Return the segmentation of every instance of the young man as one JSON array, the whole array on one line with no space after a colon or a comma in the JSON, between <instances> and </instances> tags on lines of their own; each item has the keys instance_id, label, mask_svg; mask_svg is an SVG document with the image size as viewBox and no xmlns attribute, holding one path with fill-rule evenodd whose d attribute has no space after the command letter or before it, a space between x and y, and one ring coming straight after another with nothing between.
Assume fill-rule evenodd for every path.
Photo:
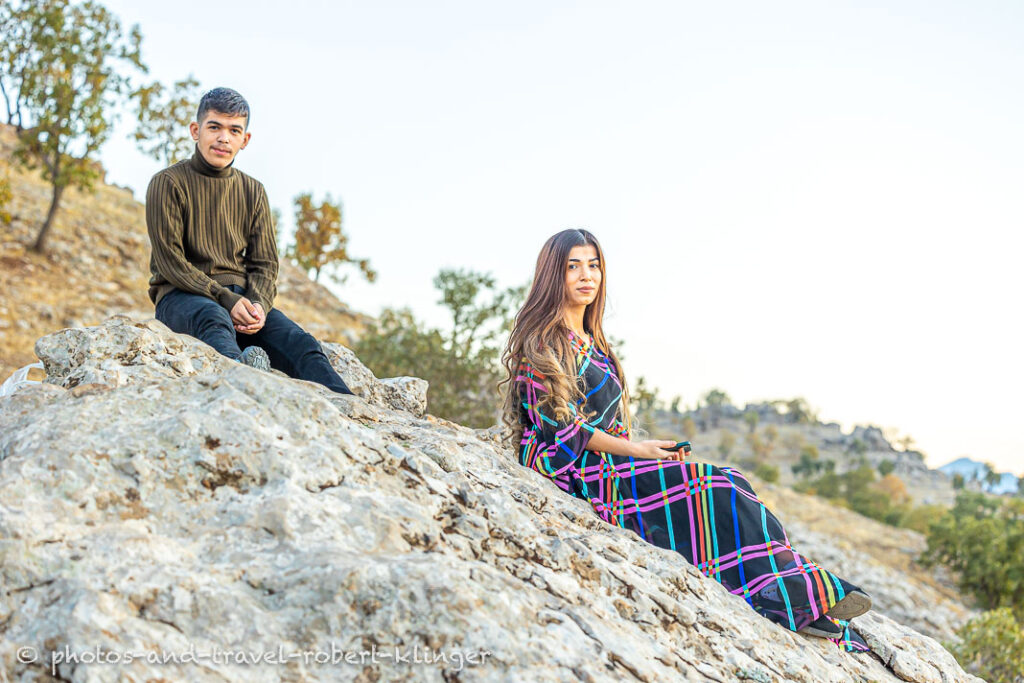
<instances>
[{"instance_id":1,"label":"young man","mask_svg":"<svg viewBox=\"0 0 1024 683\"><path fill-rule=\"evenodd\" d=\"M262 184L233 167L234 158L250 142L248 102L237 92L227 88L215 88L201 97L196 120L190 124L190 133L197 146L193 156L156 174L147 187L146 220L152 247L149 296L156 306L156 318L175 332L187 334L207 343L223 355L265 370L273 367L292 377L317 382L338 393L352 393L331 365L317 340L274 307L279 260L268 200Z\"/></svg>"}]
</instances>

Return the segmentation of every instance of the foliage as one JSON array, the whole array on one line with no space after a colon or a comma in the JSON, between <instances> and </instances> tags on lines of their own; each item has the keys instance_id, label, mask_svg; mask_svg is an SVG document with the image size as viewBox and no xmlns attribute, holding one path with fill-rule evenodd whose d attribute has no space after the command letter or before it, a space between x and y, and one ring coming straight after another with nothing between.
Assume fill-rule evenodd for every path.
<instances>
[{"instance_id":1,"label":"foliage","mask_svg":"<svg viewBox=\"0 0 1024 683\"><path fill-rule=\"evenodd\" d=\"M10 213L6 210L7 205L13 197L9 177L0 177L0 222L10 223L11 217Z\"/></svg>"},{"instance_id":2,"label":"foliage","mask_svg":"<svg viewBox=\"0 0 1024 683\"><path fill-rule=\"evenodd\" d=\"M925 504L909 508L900 521L899 525L926 535L930 527L949 509L945 506L936 504Z\"/></svg>"},{"instance_id":3,"label":"foliage","mask_svg":"<svg viewBox=\"0 0 1024 683\"><path fill-rule=\"evenodd\" d=\"M945 645L967 671L992 683L1014 683L1024 679L1024 627L1008 607L986 612L965 624L957 633L960 642Z\"/></svg>"},{"instance_id":4,"label":"foliage","mask_svg":"<svg viewBox=\"0 0 1024 683\"><path fill-rule=\"evenodd\" d=\"M188 132L188 127L197 109L200 95L199 82L190 74L186 79L175 82L170 90L157 81L136 90L134 94L137 101L137 126L134 133L137 149L168 166L187 158L192 154L194 144Z\"/></svg>"},{"instance_id":5,"label":"foliage","mask_svg":"<svg viewBox=\"0 0 1024 683\"><path fill-rule=\"evenodd\" d=\"M367 259L354 259L348 255L348 238L344 233L342 227L342 214L340 204L332 202L329 195L319 206L314 204L311 193L303 193L294 198L296 228L294 238L294 242L285 255L306 271L314 270L314 281L318 281L322 270L329 265L351 263L356 265L370 283L376 279L376 272L371 268Z\"/></svg>"},{"instance_id":6,"label":"foliage","mask_svg":"<svg viewBox=\"0 0 1024 683\"><path fill-rule=\"evenodd\" d=\"M885 460L880 462L877 468L879 473L884 477L892 473L895 469L895 462L891 460Z\"/></svg>"},{"instance_id":7,"label":"foliage","mask_svg":"<svg viewBox=\"0 0 1024 683\"><path fill-rule=\"evenodd\" d=\"M805 399L799 397L790 400L784 404L787 410L785 414L787 422L802 424L810 424L817 421L817 415L813 412Z\"/></svg>"},{"instance_id":8,"label":"foliage","mask_svg":"<svg viewBox=\"0 0 1024 683\"><path fill-rule=\"evenodd\" d=\"M687 416L682 421L682 432L685 440L693 440L697 433L696 423L694 421L691 417Z\"/></svg>"},{"instance_id":9,"label":"foliage","mask_svg":"<svg viewBox=\"0 0 1024 683\"><path fill-rule=\"evenodd\" d=\"M708 407L711 423L713 427L717 427L722 413L722 407L730 404L730 400L727 394L720 389L714 388L709 391L704 397L704 401Z\"/></svg>"},{"instance_id":10,"label":"foliage","mask_svg":"<svg viewBox=\"0 0 1024 683\"><path fill-rule=\"evenodd\" d=\"M736 442L736 438L731 431L723 431L720 437L719 443L717 447L718 454L724 459L727 458L734 447Z\"/></svg>"},{"instance_id":11,"label":"foliage","mask_svg":"<svg viewBox=\"0 0 1024 683\"><path fill-rule=\"evenodd\" d=\"M772 452L774 439L773 432L777 437L777 432L772 424L767 426L774 431L769 431L769 429L765 429L765 438L760 434L756 432L746 434L745 439L753 454L756 463L762 463L768 459Z\"/></svg>"},{"instance_id":12,"label":"foliage","mask_svg":"<svg viewBox=\"0 0 1024 683\"><path fill-rule=\"evenodd\" d=\"M742 419L748 427L750 433L755 432L760 419L759 413L755 411L747 411L743 413Z\"/></svg>"},{"instance_id":13,"label":"foliage","mask_svg":"<svg viewBox=\"0 0 1024 683\"><path fill-rule=\"evenodd\" d=\"M644 376L639 376L630 388L629 395L631 404L630 409L632 414L639 424L649 424L653 421L655 413L659 409L660 402L657 388L649 385Z\"/></svg>"},{"instance_id":14,"label":"foliage","mask_svg":"<svg viewBox=\"0 0 1024 683\"><path fill-rule=\"evenodd\" d=\"M953 507L936 523L931 526L928 535L928 547L920 560L927 565L941 562L959 574L958 583L961 589L975 596L983 608L1013 607L1018 610L1024 609L1024 501L1017 499L998 499L979 492L961 491Z\"/></svg>"},{"instance_id":15,"label":"foliage","mask_svg":"<svg viewBox=\"0 0 1024 683\"><path fill-rule=\"evenodd\" d=\"M674 415L678 415L681 413L680 408L682 397L677 395L671 399L670 408L670 412Z\"/></svg>"},{"instance_id":16,"label":"foliage","mask_svg":"<svg viewBox=\"0 0 1024 683\"><path fill-rule=\"evenodd\" d=\"M451 313L452 325L449 330L430 328L415 319L409 310L384 309L374 327L366 332L353 349L360 359L379 377L413 375L428 380L428 409L434 414L472 427L483 428L493 425L499 419L500 401L497 394L497 383L505 376L499 363L500 343L504 342L511 316L525 293L524 286L500 290L491 276L471 272L442 270L433 282L442 295L440 302Z\"/></svg>"},{"instance_id":17,"label":"foliage","mask_svg":"<svg viewBox=\"0 0 1024 683\"><path fill-rule=\"evenodd\" d=\"M762 464L758 465L753 472L754 476L768 483L774 483L778 481L780 476L779 467L765 463Z\"/></svg>"},{"instance_id":18,"label":"foliage","mask_svg":"<svg viewBox=\"0 0 1024 683\"><path fill-rule=\"evenodd\" d=\"M137 26L124 36L119 20L101 5L91 0L75 3L70 0L25 0L0 3L0 23L6 40L0 42L0 70L8 120L19 128L19 142L14 159L29 169L40 168L52 188L50 208L32 249L42 251L65 189L70 186L89 189L101 173L95 156L112 132L116 108L132 95L132 83L123 70L146 72L140 56L141 34Z\"/></svg>"},{"instance_id":19,"label":"foliage","mask_svg":"<svg viewBox=\"0 0 1024 683\"><path fill-rule=\"evenodd\" d=\"M955 473L952 478L952 486L954 490L959 490L964 488L965 483L964 476L960 473Z\"/></svg>"}]
</instances>

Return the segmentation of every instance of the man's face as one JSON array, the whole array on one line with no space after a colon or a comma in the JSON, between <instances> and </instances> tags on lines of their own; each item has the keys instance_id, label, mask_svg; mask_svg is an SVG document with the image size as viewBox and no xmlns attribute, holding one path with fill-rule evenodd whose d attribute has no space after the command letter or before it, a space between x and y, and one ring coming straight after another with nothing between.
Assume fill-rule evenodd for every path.
<instances>
[{"instance_id":1,"label":"man's face","mask_svg":"<svg viewBox=\"0 0 1024 683\"><path fill-rule=\"evenodd\" d=\"M231 116L213 110L207 112L201 122L191 122L190 133L205 161L212 166L219 169L225 168L232 163L238 152L246 147L252 134L246 132L247 116Z\"/></svg>"}]
</instances>

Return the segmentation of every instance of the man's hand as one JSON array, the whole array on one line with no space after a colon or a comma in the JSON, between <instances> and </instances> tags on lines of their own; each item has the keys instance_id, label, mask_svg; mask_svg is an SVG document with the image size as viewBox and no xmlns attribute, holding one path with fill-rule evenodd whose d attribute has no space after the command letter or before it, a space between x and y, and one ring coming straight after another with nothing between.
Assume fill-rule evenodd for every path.
<instances>
[{"instance_id":1,"label":"man's hand","mask_svg":"<svg viewBox=\"0 0 1024 683\"><path fill-rule=\"evenodd\" d=\"M230 316L237 332L245 334L253 334L261 329L265 323L266 317L261 304L257 303L254 304L245 297L241 297L230 312Z\"/></svg>"}]
</instances>

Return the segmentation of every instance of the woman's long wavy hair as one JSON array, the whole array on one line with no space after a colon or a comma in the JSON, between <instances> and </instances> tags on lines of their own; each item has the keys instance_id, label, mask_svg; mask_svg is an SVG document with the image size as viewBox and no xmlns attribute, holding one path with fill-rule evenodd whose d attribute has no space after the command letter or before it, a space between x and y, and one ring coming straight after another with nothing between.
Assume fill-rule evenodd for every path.
<instances>
[{"instance_id":1,"label":"woman's long wavy hair","mask_svg":"<svg viewBox=\"0 0 1024 683\"><path fill-rule=\"evenodd\" d=\"M603 329L607 277L603 252L597 238L587 230L570 229L559 232L547 240L538 257L532 285L524 304L516 314L510 336L502 357L507 376L502 382L504 398L502 418L505 428L504 438L513 445L519 445L524 427L515 379L521 360L525 358L544 378L543 382L548 391L540 396L540 407L560 421L570 419L569 402L576 403L585 397L578 382L574 356L569 344L568 329L564 321L567 298L566 279L569 255L574 246L594 246L599 259L602 277L595 300L584 309L584 329L593 336L596 346L614 362L623 391L619 406L620 419L629 427L628 395L621 365L607 342Z\"/></svg>"}]
</instances>

